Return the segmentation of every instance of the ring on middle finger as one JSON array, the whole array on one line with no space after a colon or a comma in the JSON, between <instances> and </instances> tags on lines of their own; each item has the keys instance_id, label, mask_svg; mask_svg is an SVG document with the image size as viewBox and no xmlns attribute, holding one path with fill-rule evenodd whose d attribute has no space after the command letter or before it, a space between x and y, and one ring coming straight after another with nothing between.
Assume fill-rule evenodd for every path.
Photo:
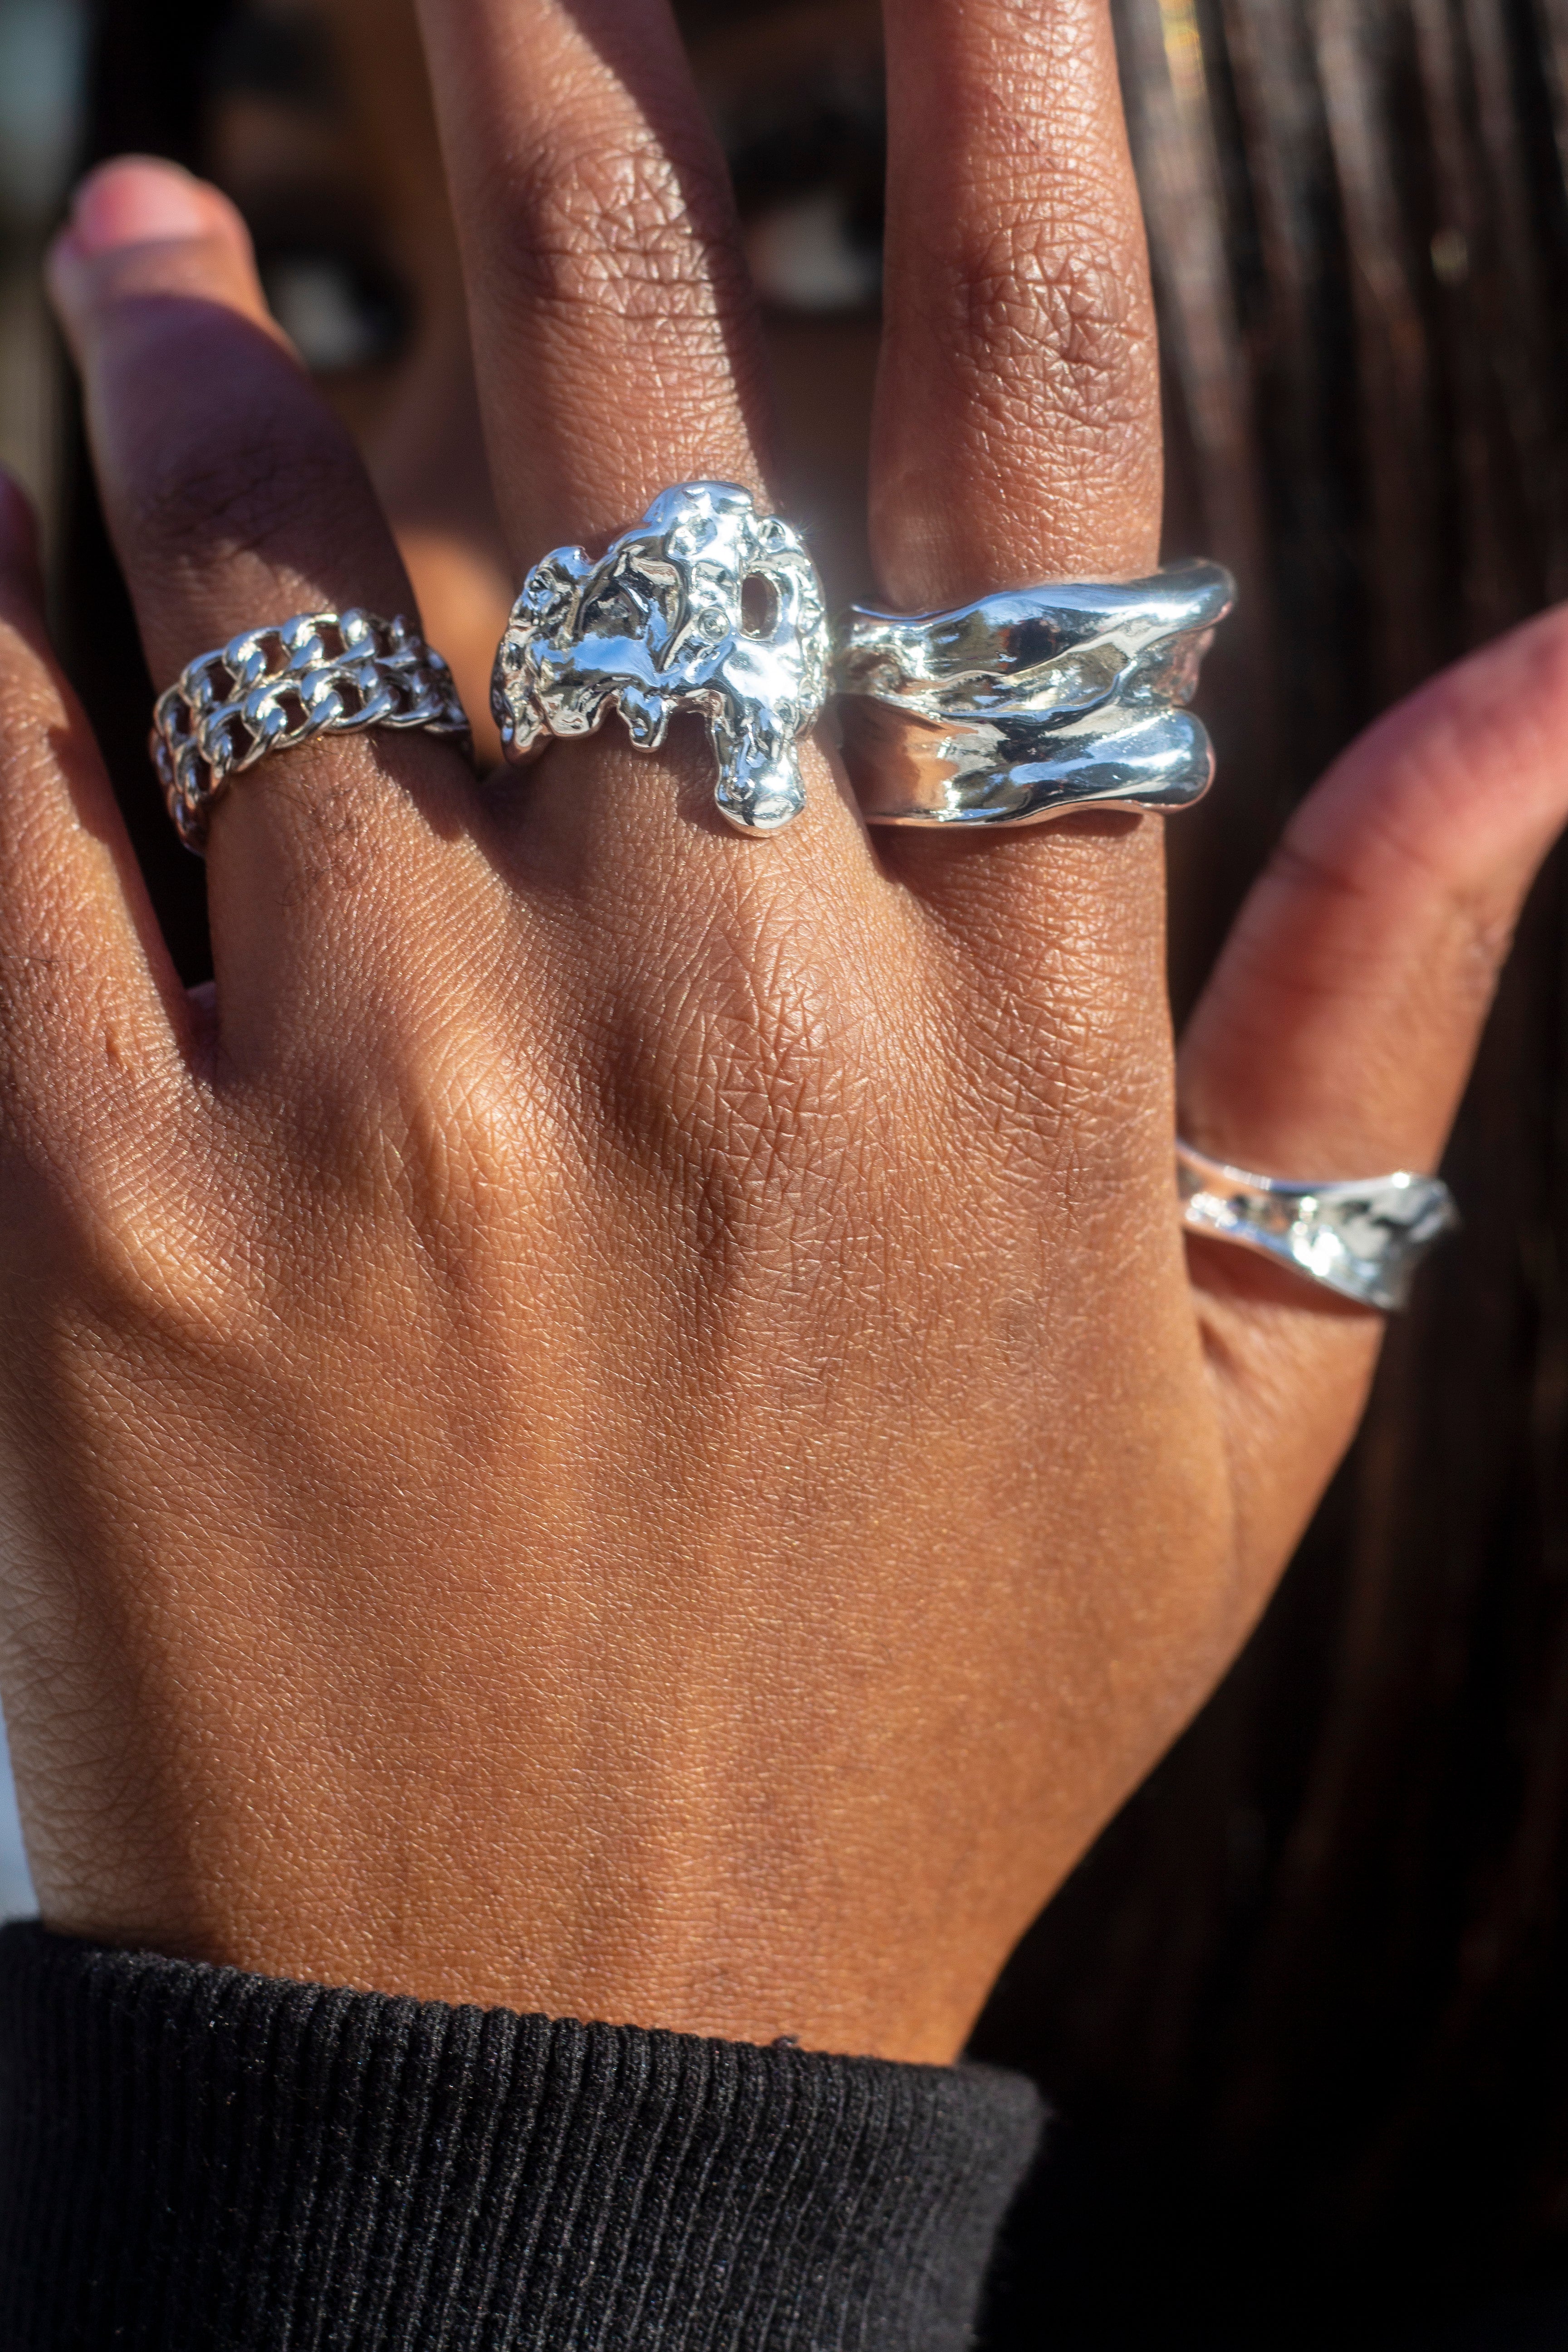
<instances>
[{"instance_id":1,"label":"ring on middle finger","mask_svg":"<svg viewBox=\"0 0 1568 2352\"><path fill-rule=\"evenodd\" d=\"M736 484L698 481L670 487L595 561L577 546L558 548L531 567L499 646L490 696L506 757L519 765L540 754L551 738L587 736L617 711L638 751L658 749L673 714L694 710L705 719L718 763L716 806L738 829L753 835L777 832L805 805L795 742L821 713L828 690L831 647L820 581L800 536L778 516L759 513L749 492Z\"/></svg>"},{"instance_id":2,"label":"ring on middle finger","mask_svg":"<svg viewBox=\"0 0 1568 2352\"><path fill-rule=\"evenodd\" d=\"M1213 781L1213 753L1205 727L1186 708L1212 632L1234 602L1234 581L1220 565L1191 562L1135 582L1058 583L996 593L952 610L904 616L855 605L841 634L837 670L846 762L868 822L900 825L1025 825L1079 808L1119 804L1170 811L1192 804Z\"/></svg>"}]
</instances>

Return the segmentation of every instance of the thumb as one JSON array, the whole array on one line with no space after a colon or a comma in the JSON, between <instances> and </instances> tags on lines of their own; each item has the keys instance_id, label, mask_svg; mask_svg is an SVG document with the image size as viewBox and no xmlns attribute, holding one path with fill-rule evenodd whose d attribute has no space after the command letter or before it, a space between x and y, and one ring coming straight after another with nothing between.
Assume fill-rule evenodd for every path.
<instances>
[{"instance_id":1,"label":"thumb","mask_svg":"<svg viewBox=\"0 0 1568 2352\"><path fill-rule=\"evenodd\" d=\"M1203 1152L1268 1174L1304 1180L1363 1177L1435 1167L1447 1139L1526 891L1568 814L1568 606L1544 614L1443 675L1382 719L1347 751L1303 803L1241 911L1183 1041L1179 1068L1183 1135ZM1383 1319L1268 1262L1194 1236L1188 1253L1198 1310L1232 1436L1244 1556L1268 1574L1289 1549L1357 1423L1375 1360Z\"/></svg>"}]
</instances>

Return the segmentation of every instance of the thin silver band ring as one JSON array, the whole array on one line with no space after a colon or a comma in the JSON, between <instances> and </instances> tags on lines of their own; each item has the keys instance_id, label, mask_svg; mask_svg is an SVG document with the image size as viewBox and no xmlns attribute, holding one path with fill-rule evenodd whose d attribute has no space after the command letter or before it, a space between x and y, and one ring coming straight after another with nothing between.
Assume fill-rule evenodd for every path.
<instances>
[{"instance_id":1,"label":"thin silver band ring","mask_svg":"<svg viewBox=\"0 0 1568 2352\"><path fill-rule=\"evenodd\" d=\"M1315 1182L1267 1177L1208 1157L1178 1138L1175 1159L1183 1220L1188 1230L1259 1254L1357 1303L1388 1312L1406 1306L1416 1270L1436 1243L1461 1223L1452 1194L1441 1179L1404 1171L1368 1180Z\"/></svg>"}]
</instances>

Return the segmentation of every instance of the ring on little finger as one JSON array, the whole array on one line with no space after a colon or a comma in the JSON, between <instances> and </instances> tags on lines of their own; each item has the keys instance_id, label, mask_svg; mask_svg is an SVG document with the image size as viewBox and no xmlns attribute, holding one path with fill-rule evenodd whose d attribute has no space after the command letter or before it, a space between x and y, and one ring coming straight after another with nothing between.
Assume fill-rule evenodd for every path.
<instances>
[{"instance_id":1,"label":"ring on little finger","mask_svg":"<svg viewBox=\"0 0 1568 2352\"><path fill-rule=\"evenodd\" d=\"M1075 810L1118 805L1170 812L1193 804L1207 790L1215 770L1205 726L1186 709L1213 630L1233 605L1233 579L1215 563L1187 563L1131 583L1060 583L995 593L952 610L902 615L857 604L842 625L836 674L847 766L868 823L908 826L1025 826Z\"/></svg>"},{"instance_id":2,"label":"ring on little finger","mask_svg":"<svg viewBox=\"0 0 1568 2352\"><path fill-rule=\"evenodd\" d=\"M1358 1303L1389 1312L1406 1306L1416 1270L1437 1242L1461 1223L1453 1195L1441 1179L1404 1171L1361 1181L1320 1182L1265 1177L1207 1157L1178 1139L1176 1149L1177 1175L1184 1223L1189 1231L1245 1247Z\"/></svg>"},{"instance_id":3,"label":"ring on little finger","mask_svg":"<svg viewBox=\"0 0 1568 2352\"><path fill-rule=\"evenodd\" d=\"M468 725L447 664L401 616L387 621L358 608L306 613L237 635L225 646L193 659L156 702L150 748L171 818L186 847L204 854L212 808L230 782L269 752L290 749L326 732L356 732L373 727L426 730L471 749Z\"/></svg>"}]
</instances>

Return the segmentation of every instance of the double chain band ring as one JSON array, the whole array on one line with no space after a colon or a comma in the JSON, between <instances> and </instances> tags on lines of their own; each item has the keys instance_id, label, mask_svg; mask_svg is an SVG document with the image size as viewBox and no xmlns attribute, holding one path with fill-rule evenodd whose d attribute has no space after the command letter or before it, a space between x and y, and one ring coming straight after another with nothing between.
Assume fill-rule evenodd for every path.
<instances>
[{"instance_id":1,"label":"double chain band ring","mask_svg":"<svg viewBox=\"0 0 1568 2352\"><path fill-rule=\"evenodd\" d=\"M1139 581L1106 583L1068 583L1000 593L954 609L906 616L855 605L844 626L836 673L847 766L868 822L900 825L1025 825L1077 809L1117 804L1169 811L1190 805L1209 787L1215 764L1205 729L1186 709L1212 630L1232 606L1234 582L1219 565L1192 562Z\"/></svg>"},{"instance_id":2,"label":"double chain band ring","mask_svg":"<svg viewBox=\"0 0 1568 2352\"><path fill-rule=\"evenodd\" d=\"M1315 1182L1265 1177L1209 1158L1179 1140L1175 1151L1184 1223L1190 1231L1247 1248L1361 1304L1389 1312L1405 1307L1416 1269L1432 1247L1460 1223L1452 1194L1441 1179L1404 1171L1369 1180Z\"/></svg>"},{"instance_id":3,"label":"double chain band ring","mask_svg":"<svg viewBox=\"0 0 1568 2352\"><path fill-rule=\"evenodd\" d=\"M469 729L447 664L401 616L389 621L354 608L308 613L237 635L226 646L192 661L156 703L150 748L172 821L187 848L203 853L212 808L233 777L252 767L268 752L293 748L325 732L357 732L369 728L424 729L468 746Z\"/></svg>"},{"instance_id":4,"label":"double chain band ring","mask_svg":"<svg viewBox=\"0 0 1568 2352\"><path fill-rule=\"evenodd\" d=\"M551 739L587 736L618 712L637 750L653 751L663 742L671 716L690 710L705 719L718 762L716 806L737 829L752 835L777 832L805 805L795 743L820 714L828 688L830 646L820 582L799 534L777 516L758 513L749 491L734 484L697 481L669 488L596 560L576 546L553 550L530 571L498 650L491 702L508 759L521 764L542 752Z\"/></svg>"}]
</instances>

